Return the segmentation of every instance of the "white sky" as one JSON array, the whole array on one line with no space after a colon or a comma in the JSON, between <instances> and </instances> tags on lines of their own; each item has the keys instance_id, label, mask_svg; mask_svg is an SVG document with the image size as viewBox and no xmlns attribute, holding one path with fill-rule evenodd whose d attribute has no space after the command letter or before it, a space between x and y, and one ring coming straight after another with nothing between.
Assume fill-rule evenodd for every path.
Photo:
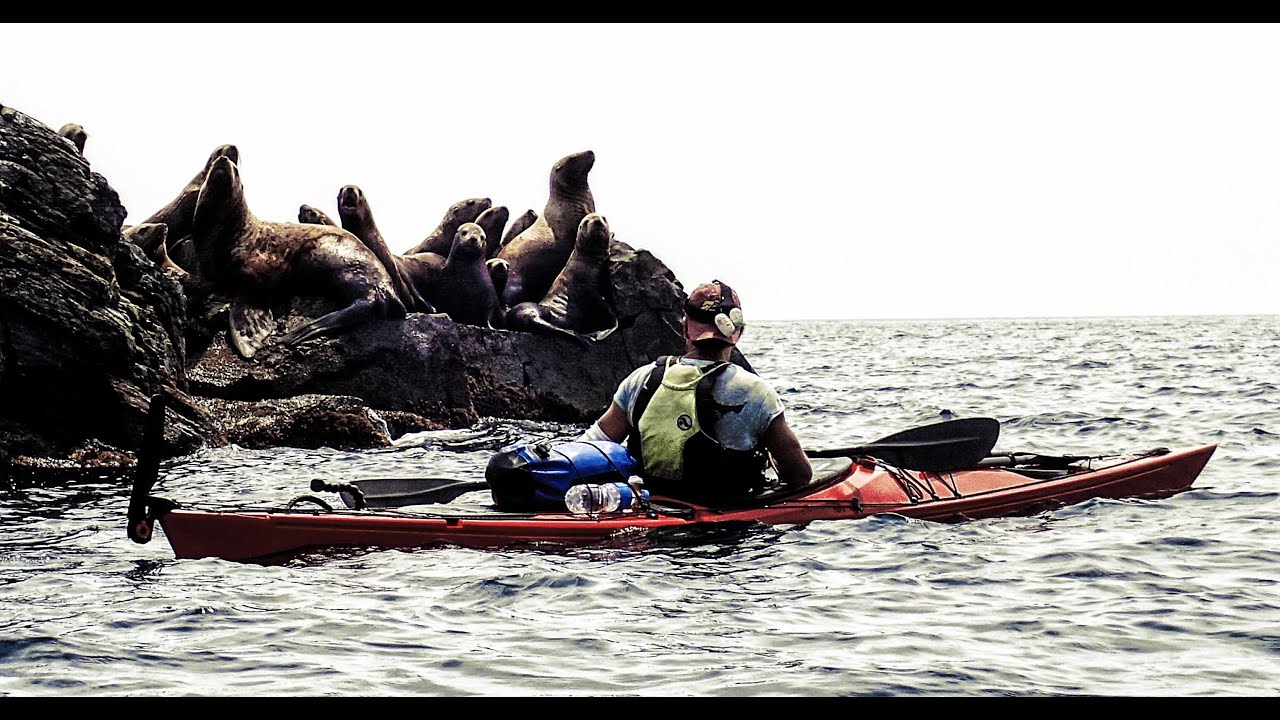
<instances>
[{"instance_id":1,"label":"white sky","mask_svg":"<svg viewBox=\"0 0 1280 720\"><path fill-rule=\"evenodd\" d=\"M591 148L597 157L590 181L597 204L619 239L662 258L687 288L716 276L739 290L750 320L1280 313L1280 90L1280 25L487 24L214 25L0 24L0 101L51 126L80 122L89 134L85 156L119 193L133 224L170 201L219 143L237 144L249 206L263 220L295 221L299 204L312 204L336 218L337 189L359 184L393 250L404 251L436 226L449 204L482 195L518 214L546 203L549 169L563 155Z\"/></svg>"}]
</instances>

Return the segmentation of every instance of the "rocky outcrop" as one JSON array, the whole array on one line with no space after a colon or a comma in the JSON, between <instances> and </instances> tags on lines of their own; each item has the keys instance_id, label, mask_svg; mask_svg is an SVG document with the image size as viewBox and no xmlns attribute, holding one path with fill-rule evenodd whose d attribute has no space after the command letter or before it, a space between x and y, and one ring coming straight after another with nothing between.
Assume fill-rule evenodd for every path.
<instances>
[{"instance_id":1,"label":"rocky outcrop","mask_svg":"<svg viewBox=\"0 0 1280 720\"><path fill-rule=\"evenodd\" d=\"M270 448L284 445L313 448L327 447L345 450L365 449L392 445L391 430L386 419L368 407L360 398L328 395L304 395L267 402L247 402L202 398L197 401L213 416L218 418L222 434L227 442L248 448Z\"/></svg>"},{"instance_id":2,"label":"rocky outcrop","mask_svg":"<svg viewBox=\"0 0 1280 720\"><path fill-rule=\"evenodd\" d=\"M469 425L484 417L588 423L605 410L622 376L659 355L684 351L679 324L685 294L671 271L650 253L613 240L609 269L618 330L602 341L587 345L564 336L547 336L457 324L445 316L420 314L368 324L338 336L323 336L289 349L269 342L252 361L245 361L226 345L226 299L194 277L180 281L166 274L120 231L127 212L106 179L93 171L72 140L12 108L0 108L0 471L8 463L27 467L106 466L124 463L139 444L151 395L164 390L170 397L163 455L185 454L205 445L333 447L351 449L384 446L404 432ZM279 335L334 308L324 299L303 297L274 309Z\"/></svg>"},{"instance_id":3,"label":"rocky outcrop","mask_svg":"<svg viewBox=\"0 0 1280 720\"><path fill-rule=\"evenodd\" d=\"M404 319L372 322L338 336L319 338L291 348L269 343L250 362L239 357L226 343L226 330L214 330L204 352L191 360L188 376L193 394L242 401L260 401L306 394L347 395L363 399L371 408L406 412L454 426L472 425L480 416L589 423L606 409L620 379L657 355L683 352L679 321L684 295L670 271L647 251L637 251L615 240L610 262L620 329L600 342L587 345L565 337L496 330L455 323L446 316L412 313ZM327 310L323 300L303 297L280 311L281 331ZM215 327L226 322L225 315L209 314Z\"/></svg>"},{"instance_id":4,"label":"rocky outcrop","mask_svg":"<svg viewBox=\"0 0 1280 720\"><path fill-rule=\"evenodd\" d=\"M136 247L121 236L120 228L126 213L116 193L102 176L94 172L72 142L17 110L0 108L0 453L9 456L65 457L90 439L123 449L137 446L151 394L169 387L178 401L167 425L166 442L171 452L188 452L217 435L208 418L185 396L183 329L186 302L179 286L164 276Z\"/></svg>"}]
</instances>

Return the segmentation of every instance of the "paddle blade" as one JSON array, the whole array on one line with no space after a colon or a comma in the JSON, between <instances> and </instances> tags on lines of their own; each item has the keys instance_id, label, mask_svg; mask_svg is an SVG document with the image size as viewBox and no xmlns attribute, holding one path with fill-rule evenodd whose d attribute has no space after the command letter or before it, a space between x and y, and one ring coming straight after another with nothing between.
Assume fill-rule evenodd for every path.
<instances>
[{"instance_id":1,"label":"paddle blade","mask_svg":"<svg viewBox=\"0 0 1280 720\"><path fill-rule=\"evenodd\" d=\"M136 543L143 544L150 541L153 529L152 522L146 517L150 492L158 478L160 457L163 447L164 415L168 396L162 392L152 396L145 422L143 439L139 449L127 515L127 536Z\"/></svg>"},{"instance_id":2,"label":"paddle blade","mask_svg":"<svg viewBox=\"0 0 1280 720\"><path fill-rule=\"evenodd\" d=\"M900 468L933 472L945 472L975 467L989 454L999 437L999 421L993 418L962 418L906 430L862 446L812 451L807 452L808 456L817 458L868 455Z\"/></svg>"},{"instance_id":3,"label":"paddle blade","mask_svg":"<svg viewBox=\"0 0 1280 720\"><path fill-rule=\"evenodd\" d=\"M489 486L485 481L464 481L447 478L372 478L351 481L351 484L359 488L368 507L400 507L412 505L446 503L451 501L464 494L479 490L487 490ZM349 508L354 507L354 499L347 493L340 493L340 497Z\"/></svg>"}]
</instances>

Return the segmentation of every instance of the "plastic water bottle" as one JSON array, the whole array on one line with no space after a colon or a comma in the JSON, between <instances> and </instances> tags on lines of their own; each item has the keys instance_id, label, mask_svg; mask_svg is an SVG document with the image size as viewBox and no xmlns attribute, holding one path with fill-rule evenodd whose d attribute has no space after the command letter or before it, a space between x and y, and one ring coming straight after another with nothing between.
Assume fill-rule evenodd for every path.
<instances>
[{"instance_id":1,"label":"plastic water bottle","mask_svg":"<svg viewBox=\"0 0 1280 720\"><path fill-rule=\"evenodd\" d=\"M607 513L632 508L636 492L628 483L614 482L601 484L582 484L571 486L565 495L565 506L571 513L581 514ZM648 499L648 490L639 490L642 499Z\"/></svg>"}]
</instances>

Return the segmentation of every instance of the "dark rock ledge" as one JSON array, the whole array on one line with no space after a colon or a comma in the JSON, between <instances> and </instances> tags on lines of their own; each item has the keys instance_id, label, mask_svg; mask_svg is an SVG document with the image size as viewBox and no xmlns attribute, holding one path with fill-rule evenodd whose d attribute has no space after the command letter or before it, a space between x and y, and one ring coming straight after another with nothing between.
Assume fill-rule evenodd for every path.
<instances>
[{"instance_id":1,"label":"dark rock ledge","mask_svg":"<svg viewBox=\"0 0 1280 720\"><path fill-rule=\"evenodd\" d=\"M166 417L165 455L183 455L204 446L369 448L387 445L403 432L470 425L485 417L586 423L606 408L618 381L629 371L659 355L683 351L678 322L685 293L671 271L652 254L615 240L609 257L614 306L621 329L590 347L569 339L461 325L443 316L421 314L371 323L341 336L320 338L290 349L268 343L253 361L243 360L227 347L225 299L212 295L192 297L120 233L126 211L108 181L93 170L71 141L15 109L0 107L0 471L7 467L108 467L132 464L152 393L164 391L174 398ZM325 310L326 300L302 297L275 312L281 331Z\"/></svg>"}]
</instances>

